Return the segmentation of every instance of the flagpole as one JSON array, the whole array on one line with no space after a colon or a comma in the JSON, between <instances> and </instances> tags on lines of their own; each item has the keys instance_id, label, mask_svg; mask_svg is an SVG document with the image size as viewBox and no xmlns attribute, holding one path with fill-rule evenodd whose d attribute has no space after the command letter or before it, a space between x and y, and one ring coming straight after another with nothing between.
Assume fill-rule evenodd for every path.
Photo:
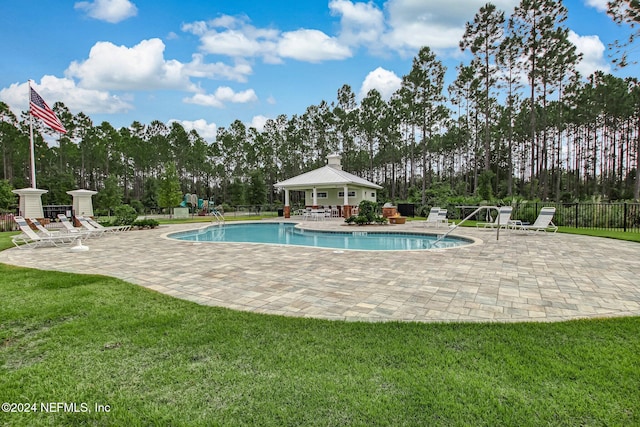
<instances>
[{"instance_id":1,"label":"flagpole","mask_svg":"<svg viewBox=\"0 0 640 427\"><path fill-rule=\"evenodd\" d=\"M29 90L29 106L30 128L30 161L31 183L31 188L36 188L36 177L35 158L35 154L33 134L33 117L31 113L31 81L29 78L28 82Z\"/></svg>"}]
</instances>

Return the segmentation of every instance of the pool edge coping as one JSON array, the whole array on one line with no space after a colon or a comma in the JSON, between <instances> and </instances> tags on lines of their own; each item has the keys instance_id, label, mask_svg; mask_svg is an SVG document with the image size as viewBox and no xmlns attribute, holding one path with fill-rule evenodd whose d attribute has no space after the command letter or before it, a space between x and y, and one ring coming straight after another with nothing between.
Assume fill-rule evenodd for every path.
<instances>
[{"instance_id":1,"label":"pool edge coping","mask_svg":"<svg viewBox=\"0 0 640 427\"><path fill-rule=\"evenodd\" d=\"M205 242L182 240L170 237L168 237L172 234L201 230L225 225L225 223L207 223L205 226L177 231L167 232L160 235L161 238L177 242L181 242L193 245L208 244L227 244L234 245L238 244L261 245L284 247L293 247L308 248L331 251L338 253L350 252L399 253L414 252L418 253L425 252L437 252L455 249L462 249L484 244L484 240L469 236L451 236L462 240L466 240L468 244L443 248L423 249L382 249L380 250L333 248L317 246L297 245L278 243L246 242ZM305 223L297 220L270 220L242 220L234 221L229 224L247 224L254 223L258 224L271 223L290 223L295 224L295 227L303 230L330 233L350 233L347 231L337 231L328 229L318 228L304 227ZM436 236L439 234L410 230L386 230L384 231L369 231L372 233L407 234L422 235L431 235ZM323 224L320 221L317 225Z\"/></svg>"}]
</instances>

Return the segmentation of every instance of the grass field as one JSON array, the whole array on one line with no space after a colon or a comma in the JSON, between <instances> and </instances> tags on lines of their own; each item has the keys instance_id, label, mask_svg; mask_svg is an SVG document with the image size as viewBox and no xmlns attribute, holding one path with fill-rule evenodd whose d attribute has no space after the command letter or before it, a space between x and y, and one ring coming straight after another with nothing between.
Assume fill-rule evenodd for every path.
<instances>
[{"instance_id":1,"label":"grass field","mask_svg":"<svg viewBox=\"0 0 640 427\"><path fill-rule=\"evenodd\" d=\"M116 279L104 277L39 271L0 264L0 391L1 402L36 404L37 413L0 412L0 425L14 426L87 425L211 425L434 426L518 426L563 425L567 426L640 425L640 317L549 323L488 324L350 323L260 315L198 305L166 296ZM0 250L11 246L9 233L0 233ZM42 412L55 407L59 412Z\"/></svg>"}]
</instances>

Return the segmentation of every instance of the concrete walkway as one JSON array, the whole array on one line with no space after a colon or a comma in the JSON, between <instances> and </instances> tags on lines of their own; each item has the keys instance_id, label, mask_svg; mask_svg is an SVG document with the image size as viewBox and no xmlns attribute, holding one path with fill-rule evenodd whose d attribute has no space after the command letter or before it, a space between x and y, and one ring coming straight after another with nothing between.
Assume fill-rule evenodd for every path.
<instances>
[{"instance_id":1,"label":"concrete walkway","mask_svg":"<svg viewBox=\"0 0 640 427\"><path fill-rule=\"evenodd\" d=\"M254 244L185 242L166 238L167 233L202 227L204 224L186 224L111 235L83 242L90 247L90 251L74 253L65 248L12 249L0 252L0 263L58 271L108 275L170 295L202 304L260 313L339 320L362 321L558 321L570 319L640 315L640 244L600 238L557 234L510 232L502 231L497 241L495 231L460 228L453 234L477 239L477 244L458 248L436 250L391 252L345 251L341 253L331 249ZM344 226L341 220L303 223L305 227L349 231L361 231L367 228ZM372 226L374 230L395 231L436 231L418 222L402 225Z\"/></svg>"}]
</instances>

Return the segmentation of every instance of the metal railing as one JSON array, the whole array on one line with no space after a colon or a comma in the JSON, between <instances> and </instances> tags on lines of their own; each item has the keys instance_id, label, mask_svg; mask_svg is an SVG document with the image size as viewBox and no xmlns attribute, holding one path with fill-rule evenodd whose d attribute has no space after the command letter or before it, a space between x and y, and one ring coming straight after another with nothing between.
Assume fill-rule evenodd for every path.
<instances>
[{"instance_id":1,"label":"metal railing","mask_svg":"<svg viewBox=\"0 0 640 427\"><path fill-rule=\"evenodd\" d=\"M617 230L627 232L640 232L640 203L572 203L524 202L510 205L514 208L510 218L532 223L538 215L542 207L555 207L556 211L553 218L554 225L579 228L610 230ZM458 213L458 219L463 218L462 209L454 209L449 210ZM483 222L486 218L477 218Z\"/></svg>"},{"instance_id":2,"label":"metal railing","mask_svg":"<svg viewBox=\"0 0 640 427\"><path fill-rule=\"evenodd\" d=\"M471 213L464 218L458 223L450 226L448 231L441 235L439 235L434 243L438 243L445 238L458 227L462 225L466 221L477 215L480 211L485 210L487 214L491 211L496 210L497 219L496 224L496 240L499 240L500 230L502 228L502 224L500 224L500 208L496 206L480 206ZM507 224L503 224L504 226L509 225Z\"/></svg>"}]
</instances>

